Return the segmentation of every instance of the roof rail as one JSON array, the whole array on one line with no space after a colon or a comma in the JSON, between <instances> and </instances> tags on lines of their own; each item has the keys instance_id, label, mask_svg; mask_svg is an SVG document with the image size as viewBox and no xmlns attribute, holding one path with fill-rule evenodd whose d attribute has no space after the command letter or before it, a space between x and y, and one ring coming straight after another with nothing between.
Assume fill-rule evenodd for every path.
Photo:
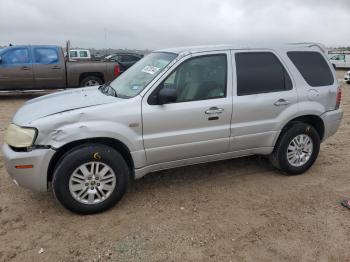
<instances>
[{"instance_id":1,"label":"roof rail","mask_svg":"<svg viewBox=\"0 0 350 262\"><path fill-rule=\"evenodd\" d=\"M290 43L288 44L295 45L299 45L308 47L312 47L315 46L319 48L323 53L327 53L327 48L323 44L312 42L299 42L295 43Z\"/></svg>"}]
</instances>

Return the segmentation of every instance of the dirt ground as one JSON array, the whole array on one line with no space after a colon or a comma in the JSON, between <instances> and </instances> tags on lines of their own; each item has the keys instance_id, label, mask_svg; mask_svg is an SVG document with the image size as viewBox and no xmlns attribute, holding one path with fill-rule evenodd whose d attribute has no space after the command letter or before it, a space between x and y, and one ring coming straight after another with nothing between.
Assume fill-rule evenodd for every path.
<instances>
[{"instance_id":1,"label":"dirt ground","mask_svg":"<svg viewBox=\"0 0 350 262\"><path fill-rule=\"evenodd\" d=\"M350 261L350 211L340 206L339 202L345 198L350 198L350 85L343 84L343 99L342 104L345 114L341 127L337 134L322 144L320 154L314 166L305 175L290 177L284 176L271 168L267 160L257 157L250 157L174 169L151 174L133 183L120 203L109 211L98 215L80 216L68 212L55 201L51 192L42 194L34 193L14 185L5 171L2 157L0 154L0 261L194 261ZM0 144L2 141L4 128L18 107L31 97L0 96ZM342 78L345 72L338 72L338 78Z\"/></svg>"}]
</instances>

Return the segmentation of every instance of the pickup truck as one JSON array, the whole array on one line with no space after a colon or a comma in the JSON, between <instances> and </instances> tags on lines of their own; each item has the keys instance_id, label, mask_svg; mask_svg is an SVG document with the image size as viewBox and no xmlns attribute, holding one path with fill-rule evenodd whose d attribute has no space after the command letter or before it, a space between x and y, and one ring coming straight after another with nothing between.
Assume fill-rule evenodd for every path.
<instances>
[{"instance_id":1,"label":"pickup truck","mask_svg":"<svg viewBox=\"0 0 350 262\"><path fill-rule=\"evenodd\" d=\"M25 46L12 46L0 50L0 91L32 90L72 88L84 86L96 86L112 80L118 76L124 71L118 62L72 62L66 61L62 48L57 46L39 45L27 45Z\"/></svg>"}]
</instances>

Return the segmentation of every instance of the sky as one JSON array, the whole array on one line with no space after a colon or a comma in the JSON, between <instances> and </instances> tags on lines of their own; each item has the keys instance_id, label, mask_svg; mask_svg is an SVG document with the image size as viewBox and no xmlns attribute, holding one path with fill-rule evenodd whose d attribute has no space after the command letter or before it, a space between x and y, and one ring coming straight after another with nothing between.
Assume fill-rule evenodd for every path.
<instances>
[{"instance_id":1,"label":"sky","mask_svg":"<svg viewBox=\"0 0 350 262\"><path fill-rule=\"evenodd\" d=\"M220 44L258 43L318 42L330 46L350 46L350 0L154 0L150 1L142 0L94 0L0 0L0 45L17 44L55 44L63 46L69 38L73 47L100 48L157 49L171 47L191 45Z\"/></svg>"}]
</instances>

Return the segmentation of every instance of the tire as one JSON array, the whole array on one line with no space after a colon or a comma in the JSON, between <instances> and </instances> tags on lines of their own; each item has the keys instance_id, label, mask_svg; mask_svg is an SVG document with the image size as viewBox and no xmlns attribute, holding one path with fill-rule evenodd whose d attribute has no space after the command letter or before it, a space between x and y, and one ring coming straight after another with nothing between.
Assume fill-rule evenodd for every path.
<instances>
[{"instance_id":1,"label":"tire","mask_svg":"<svg viewBox=\"0 0 350 262\"><path fill-rule=\"evenodd\" d=\"M81 81L80 86L82 87L95 86L102 85L103 83L102 79L98 78L100 77L92 76L88 76L86 77Z\"/></svg>"},{"instance_id":2,"label":"tire","mask_svg":"<svg viewBox=\"0 0 350 262\"><path fill-rule=\"evenodd\" d=\"M114 206L122 197L127 189L129 177L129 171L128 166L121 154L111 147L100 144L88 143L72 149L62 156L57 165L54 171L52 185L55 198L66 208L73 212L81 214L92 214L104 211Z\"/></svg>"},{"instance_id":3,"label":"tire","mask_svg":"<svg viewBox=\"0 0 350 262\"><path fill-rule=\"evenodd\" d=\"M270 161L273 166L282 171L287 175L298 175L303 173L311 167L315 161L318 155L320 147L320 138L318 133L312 125L304 123L293 123L289 128L282 132L276 144L273 152L270 156ZM311 141L303 148L302 143L297 142L299 137L303 141ZM300 145L299 149L296 148ZM310 147L310 142L312 144Z\"/></svg>"}]
</instances>

